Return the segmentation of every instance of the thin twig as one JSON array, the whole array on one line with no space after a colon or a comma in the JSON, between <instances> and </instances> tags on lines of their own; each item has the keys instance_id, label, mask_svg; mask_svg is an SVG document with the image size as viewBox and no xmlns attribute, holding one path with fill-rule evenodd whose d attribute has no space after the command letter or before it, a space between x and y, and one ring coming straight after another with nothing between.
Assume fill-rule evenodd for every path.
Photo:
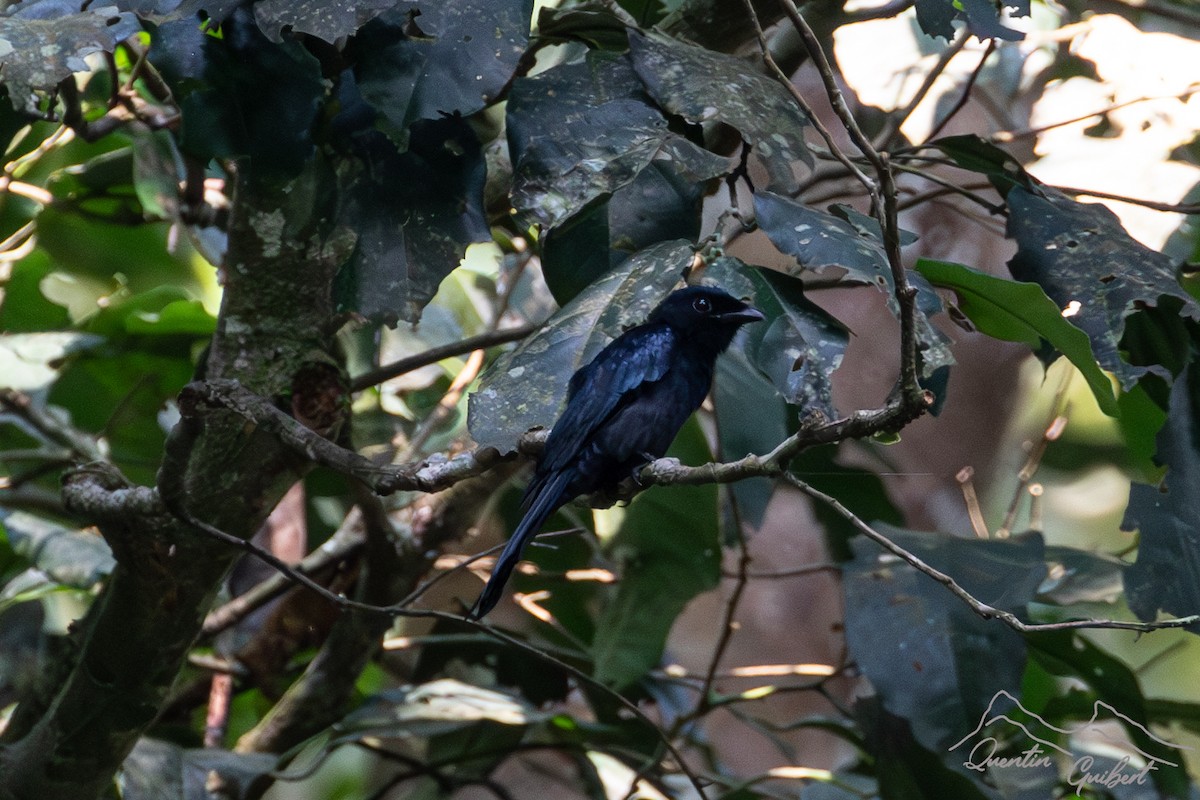
<instances>
[{"instance_id":1,"label":"thin twig","mask_svg":"<svg viewBox=\"0 0 1200 800\"><path fill-rule=\"evenodd\" d=\"M897 134L915 110L924 100L937 80L943 73L953 58L961 52L970 40L970 33L964 28L956 34L956 37L942 53L925 77L921 85L905 107L889 115L884 129L876 139L878 149L888 149L894 142Z\"/></svg>"},{"instance_id":2,"label":"thin twig","mask_svg":"<svg viewBox=\"0 0 1200 800\"><path fill-rule=\"evenodd\" d=\"M428 350L373 369L351 379L350 384L351 391L360 391L390 379L445 359L466 354L474 351L523 339L541 327L530 324L516 327L492 331Z\"/></svg>"},{"instance_id":3,"label":"thin twig","mask_svg":"<svg viewBox=\"0 0 1200 800\"><path fill-rule=\"evenodd\" d=\"M835 498L818 490L791 474L786 472L781 476L785 481L814 499L826 504L861 532L887 551L944 586L982 618L999 620L1018 632L1025 633L1083 629L1115 629L1147 632L1164 629L1182 628L1200 623L1200 615L1145 622L1138 622L1109 619L1083 619L1049 623L1025 623L1014 614L982 602L965 590L952 576L937 569L877 531L847 508Z\"/></svg>"},{"instance_id":4,"label":"thin twig","mask_svg":"<svg viewBox=\"0 0 1200 800\"><path fill-rule=\"evenodd\" d=\"M1064 193L1074 195L1083 195L1136 205L1159 211L1192 215L1200 214L1200 203L1167 203L1106 192L1098 190L1059 186L1055 185L1054 187Z\"/></svg>"},{"instance_id":5,"label":"thin twig","mask_svg":"<svg viewBox=\"0 0 1200 800\"><path fill-rule=\"evenodd\" d=\"M778 65L773 56L759 19L750 0L743 0L756 33L764 62L776 78L789 92L799 107L825 142L830 152L867 190L873 197L877 190L875 182L858 168L837 144L832 135L808 103L802 94Z\"/></svg>"},{"instance_id":6,"label":"thin twig","mask_svg":"<svg viewBox=\"0 0 1200 800\"><path fill-rule=\"evenodd\" d=\"M934 140L947 125L966 105L973 89L987 61L997 47L997 40L990 39L978 64L969 76L967 81L955 102L943 118L939 121L928 135L926 141Z\"/></svg>"}]
</instances>

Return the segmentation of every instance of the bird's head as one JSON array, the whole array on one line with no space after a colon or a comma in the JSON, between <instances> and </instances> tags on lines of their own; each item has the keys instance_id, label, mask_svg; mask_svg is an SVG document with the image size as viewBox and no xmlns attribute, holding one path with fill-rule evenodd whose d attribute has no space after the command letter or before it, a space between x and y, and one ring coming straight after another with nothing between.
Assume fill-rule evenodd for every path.
<instances>
[{"instance_id":1,"label":"bird's head","mask_svg":"<svg viewBox=\"0 0 1200 800\"><path fill-rule=\"evenodd\" d=\"M704 343L720 352L728 346L736 332L743 324L764 320L763 314L752 306L713 286L690 286L673 292L651 313L648 321L665 323L684 334L686 338Z\"/></svg>"}]
</instances>

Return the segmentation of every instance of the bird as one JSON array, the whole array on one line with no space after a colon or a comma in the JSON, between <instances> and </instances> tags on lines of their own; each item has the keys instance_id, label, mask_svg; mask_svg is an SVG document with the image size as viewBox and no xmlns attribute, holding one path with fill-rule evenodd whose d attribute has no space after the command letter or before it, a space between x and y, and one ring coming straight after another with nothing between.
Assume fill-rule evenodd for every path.
<instances>
[{"instance_id":1,"label":"bird","mask_svg":"<svg viewBox=\"0 0 1200 800\"><path fill-rule=\"evenodd\" d=\"M765 319L759 310L715 286L694 285L672 291L640 325L627 329L570 378L565 409L551 430L521 502L524 515L502 551L481 594L466 616L470 620L479 620L495 607L528 542L557 509L574 498L600 491L612 491L625 477L635 476L642 466L663 456L688 418L702 403L710 391L716 359L727 348L743 325Z\"/></svg>"}]
</instances>

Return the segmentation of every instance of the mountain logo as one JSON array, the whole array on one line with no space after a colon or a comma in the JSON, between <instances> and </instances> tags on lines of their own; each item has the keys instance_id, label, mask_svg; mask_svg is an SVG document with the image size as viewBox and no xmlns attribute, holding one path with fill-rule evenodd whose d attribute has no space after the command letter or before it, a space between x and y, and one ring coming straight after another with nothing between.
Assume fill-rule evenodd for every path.
<instances>
[{"instance_id":1,"label":"mountain logo","mask_svg":"<svg viewBox=\"0 0 1200 800\"><path fill-rule=\"evenodd\" d=\"M1123 785L1144 784L1149 774L1163 766L1178 767L1177 763L1146 751L1125 739L1111 739L1100 722L1116 718L1129 730L1138 730L1149 740L1157 743L1169 750L1190 749L1158 737L1144 726L1105 702L1094 701L1091 718L1087 722L1067 728L1057 727L1025 708L1017 698L1007 691L1001 689L992 698L974 730L947 749L951 752L972 744L962 766L981 773L990 768L1037 768L1054 767L1054 753L1062 755L1072 763L1066 781L1080 794L1084 786L1112 788ZM1085 732L1109 739L1115 748L1127 754L1107 769L1097 766L1092 755L1079 756L1040 731L1049 731L1065 740ZM1032 744L1017 756L997 756L1000 745L996 736L985 735L985 730L1001 723L1019 730ZM1016 711L1020 712L1029 722L1012 718ZM1135 759L1141 766L1131 764Z\"/></svg>"}]
</instances>

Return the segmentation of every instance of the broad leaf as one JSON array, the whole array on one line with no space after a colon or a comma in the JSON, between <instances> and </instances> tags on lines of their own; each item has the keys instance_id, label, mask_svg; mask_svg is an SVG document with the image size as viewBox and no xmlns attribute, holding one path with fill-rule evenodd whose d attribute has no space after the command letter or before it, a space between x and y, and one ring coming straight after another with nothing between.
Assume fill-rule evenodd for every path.
<instances>
[{"instance_id":1,"label":"broad leaf","mask_svg":"<svg viewBox=\"0 0 1200 800\"><path fill-rule=\"evenodd\" d=\"M286 30L299 34L309 34L332 44L357 32L361 27L384 11L396 7L402 3L406 6L417 4L400 0L334 0L261 0L253 5L255 21L270 40L277 43L283 41L282 32Z\"/></svg>"},{"instance_id":2,"label":"broad leaf","mask_svg":"<svg viewBox=\"0 0 1200 800\"><path fill-rule=\"evenodd\" d=\"M36 92L53 92L60 82L75 73L88 71L85 57L100 52L112 52L119 42L142 29L135 16L109 4L65 15L57 4L26 2L8 8L9 14L0 16L0 81L8 87L9 98L15 108L37 113L39 102Z\"/></svg>"},{"instance_id":3,"label":"broad leaf","mask_svg":"<svg viewBox=\"0 0 1200 800\"><path fill-rule=\"evenodd\" d=\"M721 122L733 127L752 148L752 155L763 163L770 177L769 188L785 193L798 187L793 166L799 161L811 168L815 162L802 134L810 123L786 89L751 62L708 50L657 34L631 32L629 38L634 67L649 93L662 108L694 124Z\"/></svg>"},{"instance_id":4,"label":"broad leaf","mask_svg":"<svg viewBox=\"0 0 1200 800\"><path fill-rule=\"evenodd\" d=\"M637 87L637 78L626 56L593 50L584 62L564 65L514 83L507 109L509 147L514 166L512 206L543 225L552 228L591 204L629 184L657 158L673 161L675 170L695 184L728 171L727 160L703 150L669 129L666 120Z\"/></svg>"},{"instance_id":5,"label":"broad leaf","mask_svg":"<svg viewBox=\"0 0 1200 800\"><path fill-rule=\"evenodd\" d=\"M1137 748L1154 760L1149 774L1159 797L1188 798L1193 796L1183 756L1176 747L1149 732L1148 726L1151 721L1137 676L1123 663L1094 644L1089 639L1068 631L1059 631L1026 636L1030 659L1055 676L1081 682L1093 691L1087 695L1082 712L1073 715L1074 719L1086 722L1093 718L1117 720ZM1054 714L1053 705L1061 702L1055 698L1047 710L1048 714Z\"/></svg>"},{"instance_id":6,"label":"broad leaf","mask_svg":"<svg viewBox=\"0 0 1200 800\"><path fill-rule=\"evenodd\" d=\"M533 0L461 0L453 3L405 3L403 7L384 13L363 27L357 38L357 59L354 68L364 98L392 125L388 133L404 146L406 130L417 120L436 120L446 116L468 116L493 103L510 80L527 47Z\"/></svg>"},{"instance_id":7,"label":"broad leaf","mask_svg":"<svg viewBox=\"0 0 1200 800\"><path fill-rule=\"evenodd\" d=\"M480 446L493 447L509 453L520 435L536 426L551 426L565 397L569 378L626 328L643 322L653 308L680 282L683 270L690 264L694 251L687 241L663 242L636 254L597 280L554 315L541 330L524 340L518 348L500 359L481 377L480 389L470 395L468 426L472 437Z\"/></svg>"},{"instance_id":8,"label":"broad leaf","mask_svg":"<svg viewBox=\"0 0 1200 800\"><path fill-rule=\"evenodd\" d=\"M740 348L733 348L718 359L714 381L713 402L717 422L718 448L717 459L724 461L740 458L750 453L763 454L777 446L788 434L788 410L780 393ZM741 520L754 528L759 528L775 486L774 480L763 477L737 481L729 486L737 502ZM755 413L747 415L746 408L753 408Z\"/></svg>"},{"instance_id":9,"label":"broad leaf","mask_svg":"<svg viewBox=\"0 0 1200 800\"><path fill-rule=\"evenodd\" d=\"M1017 282L994 277L955 263L920 259L914 268L932 283L953 290L957 296L959 308L982 333L1004 341L1020 342L1038 351L1047 343L1065 356L1078 368L1090 387L1102 411L1111 416L1120 416L1111 381L1098 365L1085 334L1066 320L1057 305L1049 299L1037 284Z\"/></svg>"},{"instance_id":10,"label":"broad leaf","mask_svg":"<svg viewBox=\"0 0 1200 800\"><path fill-rule=\"evenodd\" d=\"M1167 419L1157 438L1157 459L1169 468L1160 486L1133 483L1123 528L1139 530L1138 560L1125 572L1125 583L1129 607L1143 620L1154 620L1160 610L1179 616L1200 614L1200 529L1196 526L1200 515L1200 431L1197 427L1197 416L1200 412L1200 371L1193 362L1176 380L1171 390ZM1200 633L1200 623L1189 628Z\"/></svg>"},{"instance_id":11,"label":"broad leaf","mask_svg":"<svg viewBox=\"0 0 1200 800\"><path fill-rule=\"evenodd\" d=\"M223 796L233 800L260 795L275 780L271 776L279 760L274 755L251 753L237 753L215 749L184 749L173 743L143 737L125 760L120 777L122 800L204 800L213 796L208 787L215 776L220 778Z\"/></svg>"},{"instance_id":12,"label":"broad leaf","mask_svg":"<svg viewBox=\"0 0 1200 800\"><path fill-rule=\"evenodd\" d=\"M1181 288L1169 259L1137 242L1125 232L1115 214L1101 204L1082 204L1047 186L1036 192L1017 186L1007 196L1010 212L1007 235L1018 243L1018 252L1008 265L1017 280L1037 282L1060 307L1071 311L1070 321L1088 334L1098 362L1117 376L1126 390L1148 372L1169 378L1169 370L1160 366L1178 357L1178 352L1157 352L1152 346L1128 359L1122 356L1127 320L1134 315L1162 316L1162 325L1177 321L1180 314L1193 322L1200 322L1200 305Z\"/></svg>"},{"instance_id":13,"label":"broad leaf","mask_svg":"<svg viewBox=\"0 0 1200 800\"><path fill-rule=\"evenodd\" d=\"M318 60L296 41L270 43L250 18L248 10L235 12L221 27L221 38L204 33L193 18L162 24L153 39L150 58L170 85L182 109L179 149L203 161L220 157L249 156L256 170L296 174L314 151L312 129L325 89Z\"/></svg>"},{"instance_id":14,"label":"broad leaf","mask_svg":"<svg viewBox=\"0 0 1200 800\"><path fill-rule=\"evenodd\" d=\"M1031 13L1029 0L1018 0L999 7L990 0L916 0L916 10L918 22L925 34L951 39L955 36L954 20L963 20L972 34L981 39L998 39L1006 41L1019 41L1024 39L1024 33L1004 26L1000 14L1000 8L1016 6L1016 16L1027 16Z\"/></svg>"},{"instance_id":15,"label":"broad leaf","mask_svg":"<svg viewBox=\"0 0 1200 800\"><path fill-rule=\"evenodd\" d=\"M899 315L899 305L895 297L895 282L877 225L871 226L840 208L838 216L812 209L786 197L769 192L755 192L755 219L776 248L795 259L802 270L820 271L829 267L839 267L847 273L840 279L845 283L872 285L884 293L888 307L894 315ZM954 363L949 339L929 321L929 316L943 310L940 298L919 274L909 274L908 281L917 292L917 310L915 317L921 364L920 376L929 384L937 383L935 372ZM932 386L940 398L944 393Z\"/></svg>"},{"instance_id":16,"label":"broad leaf","mask_svg":"<svg viewBox=\"0 0 1200 800\"><path fill-rule=\"evenodd\" d=\"M543 276L556 299L563 304L609 269L634 252L658 242L682 238L694 241L700 237L702 204L707 182L689 172L681 162L673 159L654 159L628 183L617 189L610 198L590 204L584 210L547 232L543 241L542 266ZM724 161L719 161L713 167L724 170Z\"/></svg>"},{"instance_id":17,"label":"broad leaf","mask_svg":"<svg viewBox=\"0 0 1200 800\"><path fill-rule=\"evenodd\" d=\"M398 152L394 143L381 132L362 127L350 137L355 160L347 162L340 177L344 198L339 221L358 234L353 257L342 267L337 279L336 295L342 308L352 308L364 315L391 322L399 317L414 324L444 278L459 264L469 244L492 240L483 209L484 159L480 146L469 126L460 118L453 117L413 124L408 151Z\"/></svg>"},{"instance_id":18,"label":"broad leaf","mask_svg":"<svg viewBox=\"0 0 1200 800\"><path fill-rule=\"evenodd\" d=\"M881 697L885 710L908 721L918 743L939 754L973 728L997 691L1018 691L1025 662L1024 643L1018 634L998 621L982 619L942 586L860 536L853 543L855 558L844 574L847 642L850 652ZM1022 615L1045 574L1040 537L987 541L908 531L876 523L876 529L933 566L953 576L963 588L985 603Z\"/></svg>"},{"instance_id":19,"label":"broad leaf","mask_svg":"<svg viewBox=\"0 0 1200 800\"><path fill-rule=\"evenodd\" d=\"M13 551L58 584L81 589L91 589L113 569L114 561L108 546L99 535L70 529L29 513L0 509L0 519L7 533L7 540Z\"/></svg>"},{"instance_id":20,"label":"broad leaf","mask_svg":"<svg viewBox=\"0 0 1200 800\"><path fill-rule=\"evenodd\" d=\"M693 596L718 585L721 556L717 522L717 488L710 486L663 487L639 494L624 512L622 524L609 550L621 565L617 594L600 615L593 643L594 678L619 690L633 684L660 662L665 641L676 618ZM693 419L684 428L668 455L690 464L702 464L713 460L699 425Z\"/></svg>"},{"instance_id":21,"label":"broad leaf","mask_svg":"<svg viewBox=\"0 0 1200 800\"><path fill-rule=\"evenodd\" d=\"M766 373L787 402L800 406L803 413L818 412L829 420L838 417L832 398L832 374L840 365L849 340L848 329L804 296L802 283L798 279L767 269L749 267L736 259L724 257L714 261L705 273L736 295L752 297L754 304L767 316L767 321L749 327L746 333L747 352L753 362Z\"/></svg>"}]
</instances>

